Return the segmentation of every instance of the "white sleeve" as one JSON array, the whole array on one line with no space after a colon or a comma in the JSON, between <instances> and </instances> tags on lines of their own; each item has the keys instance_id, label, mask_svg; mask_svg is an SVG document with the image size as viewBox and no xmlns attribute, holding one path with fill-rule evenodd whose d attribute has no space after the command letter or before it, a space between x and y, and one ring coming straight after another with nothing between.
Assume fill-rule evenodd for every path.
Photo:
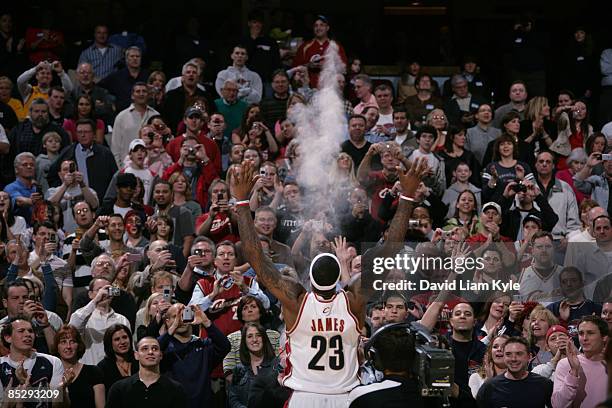
<instances>
[{"instance_id":1,"label":"white sleeve","mask_svg":"<svg viewBox=\"0 0 612 408\"><path fill-rule=\"evenodd\" d=\"M51 360L53 365L53 372L50 384L50 388L58 388L60 383L62 382L64 372L64 368L62 363L60 359L58 358L53 358L55 359Z\"/></svg>"},{"instance_id":2,"label":"white sleeve","mask_svg":"<svg viewBox=\"0 0 612 408\"><path fill-rule=\"evenodd\" d=\"M198 305L204 312L208 310L212 304L212 301L205 295L198 284L196 284L190 301L188 305Z\"/></svg>"},{"instance_id":3,"label":"white sleeve","mask_svg":"<svg viewBox=\"0 0 612 408\"><path fill-rule=\"evenodd\" d=\"M30 94L32 90L32 86L28 83L32 77L36 74L36 67L33 67L20 75L17 79L17 87L21 95L24 102Z\"/></svg>"},{"instance_id":4,"label":"white sleeve","mask_svg":"<svg viewBox=\"0 0 612 408\"><path fill-rule=\"evenodd\" d=\"M5 130L3 126L0 123L0 143L9 144L9 141Z\"/></svg>"},{"instance_id":5,"label":"white sleeve","mask_svg":"<svg viewBox=\"0 0 612 408\"><path fill-rule=\"evenodd\" d=\"M248 294L253 296L255 297L261 301L265 309L269 309L270 307L270 301L269 299L263 292L259 287L257 280L253 279L249 288L249 290Z\"/></svg>"}]
</instances>

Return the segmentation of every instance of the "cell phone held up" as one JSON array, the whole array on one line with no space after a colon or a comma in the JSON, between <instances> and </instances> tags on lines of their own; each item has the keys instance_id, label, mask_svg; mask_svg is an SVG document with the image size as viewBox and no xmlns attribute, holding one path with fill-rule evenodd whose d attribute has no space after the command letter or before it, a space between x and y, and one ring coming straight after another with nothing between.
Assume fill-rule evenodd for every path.
<instances>
[{"instance_id":1,"label":"cell phone held up","mask_svg":"<svg viewBox=\"0 0 612 408\"><path fill-rule=\"evenodd\" d=\"M187 306L183 309L182 314L182 319L184 323L190 323L194 321L195 315L194 311L188 306Z\"/></svg>"},{"instance_id":2,"label":"cell phone held up","mask_svg":"<svg viewBox=\"0 0 612 408\"><path fill-rule=\"evenodd\" d=\"M171 303L172 297L172 290L171 286L164 286L163 289L162 295L164 300L169 303Z\"/></svg>"}]
</instances>

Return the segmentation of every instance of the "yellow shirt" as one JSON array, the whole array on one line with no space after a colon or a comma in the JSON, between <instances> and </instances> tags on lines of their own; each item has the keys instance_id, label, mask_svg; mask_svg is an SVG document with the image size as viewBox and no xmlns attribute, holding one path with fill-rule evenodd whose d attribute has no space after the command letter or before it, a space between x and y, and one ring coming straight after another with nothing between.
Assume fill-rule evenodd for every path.
<instances>
[{"instance_id":1,"label":"yellow shirt","mask_svg":"<svg viewBox=\"0 0 612 408\"><path fill-rule=\"evenodd\" d=\"M26 100L25 101L24 106L24 110L27 116L28 113L33 100L40 98L47 100L49 96L47 95L49 94L40 90L39 86L32 86L32 89L30 94Z\"/></svg>"},{"instance_id":2,"label":"yellow shirt","mask_svg":"<svg viewBox=\"0 0 612 408\"><path fill-rule=\"evenodd\" d=\"M23 105L21 101L17 99L13 98L11 98L8 102L7 104L12 108L20 122L24 120L27 116L27 110L25 110Z\"/></svg>"}]
</instances>

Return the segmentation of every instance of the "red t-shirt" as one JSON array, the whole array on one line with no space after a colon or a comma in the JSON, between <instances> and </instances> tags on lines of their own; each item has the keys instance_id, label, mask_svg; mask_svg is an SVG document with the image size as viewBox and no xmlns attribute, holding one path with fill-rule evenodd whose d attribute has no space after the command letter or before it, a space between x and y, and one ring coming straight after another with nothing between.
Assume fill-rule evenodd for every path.
<instances>
[{"instance_id":1,"label":"red t-shirt","mask_svg":"<svg viewBox=\"0 0 612 408\"><path fill-rule=\"evenodd\" d=\"M207 155L212 162L218 173L221 174L221 155L218 146L214 141L207 137L205 132L201 131L197 138L199 143L203 145ZM175 163L180 159L180 151L181 145L185 137L185 133L173 139L166 145L165 149Z\"/></svg>"},{"instance_id":2,"label":"red t-shirt","mask_svg":"<svg viewBox=\"0 0 612 408\"><path fill-rule=\"evenodd\" d=\"M295 57L293 61L293 66L296 67L302 65L307 65L311 62L318 60L323 64L323 57L331 41L327 40L322 43L315 39L302 43L298 49ZM318 85L319 74L321 69L317 68L309 68L308 72L310 81L310 87L316 89ZM347 58L343 48L339 43L337 43L339 56L344 63L347 64Z\"/></svg>"}]
</instances>

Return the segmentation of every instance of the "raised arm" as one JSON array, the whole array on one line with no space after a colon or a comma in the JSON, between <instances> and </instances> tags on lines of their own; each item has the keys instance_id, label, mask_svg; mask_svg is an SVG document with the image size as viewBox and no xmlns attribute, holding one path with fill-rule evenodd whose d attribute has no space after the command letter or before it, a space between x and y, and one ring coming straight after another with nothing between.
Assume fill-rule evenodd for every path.
<instances>
[{"instance_id":1,"label":"raised arm","mask_svg":"<svg viewBox=\"0 0 612 408\"><path fill-rule=\"evenodd\" d=\"M245 161L239 174L233 173L232 181L230 186L232 194L240 204L237 207L239 232L243 246L244 256L256 272L259 281L276 297L282 302L286 321L291 321L297 317L299 306L298 298L305 293L305 289L296 281L289 280L281 275L269 258L264 255L257 233L255 229L248 204L249 194L256 179L254 165L249 161Z\"/></svg>"},{"instance_id":2,"label":"raised arm","mask_svg":"<svg viewBox=\"0 0 612 408\"><path fill-rule=\"evenodd\" d=\"M389 228L387 238L381 247L379 247L365 253L362 262L363 266L362 270L367 272L349 286L349 291L353 293L358 301L367 302L367 299L372 292L373 275L372 270L373 262L374 258L381 257L393 257L403 248L405 237L408 227L408 222L414 207L414 198L421 180L428 169L427 162L427 158L423 157L412 162L407 171L399 170L399 177L402 193L399 200L398 208L392 221Z\"/></svg>"}]
</instances>

